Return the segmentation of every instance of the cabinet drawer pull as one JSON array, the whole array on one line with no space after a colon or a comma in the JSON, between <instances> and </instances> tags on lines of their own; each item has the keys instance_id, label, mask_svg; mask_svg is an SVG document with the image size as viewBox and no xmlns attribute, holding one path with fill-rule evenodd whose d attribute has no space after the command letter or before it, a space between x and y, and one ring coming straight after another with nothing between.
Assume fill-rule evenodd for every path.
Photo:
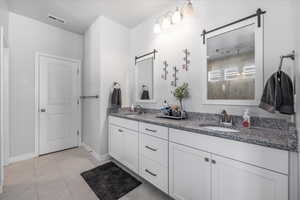
<instances>
[{"instance_id":1,"label":"cabinet drawer pull","mask_svg":"<svg viewBox=\"0 0 300 200\"><path fill-rule=\"evenodd\" d=\"M118 129L119 132L123 132L123 130L122 129Z\"/></svg>"},{"instance_id":2,"label":"cabinet drawer pull","mask_svg":"<svg viewBox=\"0 0 300 200\"><path fill-rule=\"evenodd\" d=\"M152 151L156 151L155 152L159 149L155 149L151 147L147 146L144 147Z\"/></svg>"},{"instance_id":3,"label":"cabinet drawer pull","mask_svg":"<svg viewBox=\"0 0 300 200\"><path fill-rule=\"evenodd\" d=\"M210 161L213 163L211 164L216 164L216 161L214 160Z\"/></svg>"},{"instance_id":4,"label":"cabinet drawer pull","mask_svg":"<svg viewBox=\"0 0 300 200\"><path fill-rule=\"evenodd\" d=\"M145 173L146 172L151 175L155 177L158 175L153 173L147 169L145 169Z\"/></svg>"},{"instance_id":5,"label":"cabinet drawer pull","mask_svg":"<svg viewBox=\"0 0 300 200\"><path fill-rule=\"evenodd\" d=\"M154 130L146 128L144 129L147 131L148 131L156 133L157 131L158 130Z\"/></svg>"},{"instance_id":6,"label":"cabinet drawer pull","mask_svg":"<svg viewBox=\"0 0 300 200\"><path fill-rule=\"evenodd\" d=\"M205 157L207 158L204 158L205 162L209 162L209 158Z\"/></svg>"}]
</instances>

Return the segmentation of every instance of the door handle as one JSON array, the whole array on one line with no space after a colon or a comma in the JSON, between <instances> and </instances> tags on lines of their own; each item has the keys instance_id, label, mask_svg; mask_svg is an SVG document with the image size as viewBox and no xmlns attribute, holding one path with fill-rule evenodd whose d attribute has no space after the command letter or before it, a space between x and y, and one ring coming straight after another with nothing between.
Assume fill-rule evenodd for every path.
<instances>
[{"instance_id":1,"label":"door handle","mask_svg":"<svg viewBox=\"0 0 300 200\"><path fill-rule=\"evenodd\" d=\"M46 111L46 109L42 108L44 109L40 109L40 112L45 113Z\"/></svg>"}]
</instances>

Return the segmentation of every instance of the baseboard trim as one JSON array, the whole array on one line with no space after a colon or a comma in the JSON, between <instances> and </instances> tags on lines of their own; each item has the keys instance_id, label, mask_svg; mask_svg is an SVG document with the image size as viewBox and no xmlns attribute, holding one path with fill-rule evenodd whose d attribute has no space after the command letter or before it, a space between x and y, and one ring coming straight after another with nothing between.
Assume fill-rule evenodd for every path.
<instances>
[{"instance_id":1,"label":"baseboard trim","mask_svg":"<svg viewBox=\"0 0 300 200\"><path fill-rule=\"evenodd\" d=\"M83 142L81 146L85 148L97 161L103 163L101 162L106 162L110 160L111 159L109 155L108 154L100 155L93 150L90 146L84 143Z\"/></svg>"},{"instance_id":2,"label":"baseboard trim","mask_svg":"<svg viewBox=\"0 0 300 200\"><path fill-rule=\"evenodd\" d=\"M34 153L27 153L29 154L18 155L20 156L10 157L9 160L9 164L15 163L16 162L23 161L35 158L36 157L38 156Z\"/></svg>"}]
</instances>

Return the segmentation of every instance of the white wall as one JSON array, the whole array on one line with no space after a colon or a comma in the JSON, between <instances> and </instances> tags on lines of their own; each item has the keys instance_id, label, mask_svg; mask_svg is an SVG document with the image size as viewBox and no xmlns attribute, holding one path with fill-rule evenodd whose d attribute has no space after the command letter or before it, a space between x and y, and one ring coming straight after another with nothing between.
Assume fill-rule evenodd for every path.
<instances>
[{"instance_id":1,"label":"white wall","mask_svg":"<svg viewBox=\"0 0 300 200\"><path fill-rule=\"evenodd\" d=\"M297 84L300 80L300 27L299 23L300 15L299 9L300 11L300 1L298 0L293 0L293 18L295 39L296 47L296 72ZM300 133L300 85L298 84L297 85L296 90L297 96L296 103L297 109L296 122L297 126L298 134ZM300 155L298 152L298 197L300 194ZM298 135L298 144L300 144L300 138Z\"/></svg>"},{"instance_id":2,"label":"white wall","mask_svg":"<svg viewBox=\"0 0 300 200\"><path fill-rule=\"evenodd\" d=\"M69 32L63 30L14 13L9 13L9 31L10 57L11 61L10 66L10 145L10 157L14 157L26 154L34 153L35 147L34 141L35 137L35 123L34 119L35 107L35 87L34 83L35 79L35 53L39 52L77 59L82 59L83 55L83 36Z\"/></svg>"},{"instance_id":3,"label":"white wall","mask_svg":"<svg viewBox=\"0 0 300 200\"><path fill-rule=\"evenodd\" d=\"M191 52L191 62L190 71L186 73L181 71L179 74L179 85L187 81L190 85L190 89L191 97L184 102L185 108L189 111L214 113L219 112L224 108L228 109L229 113L240 114L244 113L245 107L235 106L227 106L203 105L202 99L201 68L204 68L201 61L206 58L201 53L203 49L201 34L204 29L208 30L244 17L253 14L257 8L261 8L267 11L264 20L265 24L264 35L264 60L265 70L264 79L266 80L278 67L280 55L288 53L295 49L293 30L293 23L291 22L292 12L291 0L281 1L283 0L228 0L224 1L216 0L203 0L199 1L194 1L195 15L190 18L185 18L181 24L175 25L167 31L158 35L153 34L153 26L157 18L153 18L146 21L134 28L131 32L131 79L133 81L134 56L149 52L156 48L159 52L155 61L154 73L155 83L155 89L154 90L157 102L156 104L145 104L146 107L159 108L165 98L172 103L176 102L174 98L171 94L171 69L175 64L181 68L183 55L183 49L188 48ZM161 79L163 60L167 60L169 64L169 73L167 82ZM274 116L256 107L250 107L251 115L270 116ZM131 102L134 102L134 83L131 81ZM289 60L288 65L292 65Z\"/></svg>"},{"instance_id":4,"label":"white wall","mask_svg":"<svg viewBox=\"0 0 300 200\"><path fill-rule=\"evenodd\" d=\"M101 54L100 58L101 66L101 89L100 100L101 104L100 121L100 138L101 142L100 151L100 155L107 154L108 150L108 131L107 110L110 105L110 95L113 84L116 80L121 85L122 99L122 106L128 106L127 76L129 69L130 50L129 41L129 30L123 26L105 17L101 17L100 22L101 20L100 46L100 50Z\"/></svg>"},{"instance_id":5,"label":"white wall","mask_svg":"<svg viewBox=\"0 0 300 200\"><path fill-rule=\"evenodd\" d=\"M7 42L8 34L8 5L6 0L0 0L0 27L3 26L4 30L4 46L6 47L8 46Z\"/></svg>"},{"instance_id":6,"label":"white wall","mask_svg":"<svg viewBox=\"0 0 300 200\"><path fill-rule=\"evenodd\" d=\"M125 27L111 20L101 16L94 22L85 34L85 66L83 74L83 93L89 95L100 94L100 100L85 100L83 107L83 142L90 147L100 156L105 156L108 151L108 140L107 117L107 109L109 106L111 89L115 80L121 84L123 105L128 105L127 82L127 78L129 62L129 30Z\"/></svg>"},{"instance_id":7,"label":"white wall","mask_svg":"<svg viewBox=\"0 0 300 200\"><path fill-rule=\"evenodd\" d=\"M84 67L82 73L83 80L83 84L82 93L87 96L100 94L100 21L98 18L89 28L85 33L84 38L85 47L84 54ZM96 152L100 151L99 139L100 121L100 99L87 99L83 100L83 104L82 114L83 112L82 121L82 132L83 142L91 148Z\"/></svg>"}]
</instances>

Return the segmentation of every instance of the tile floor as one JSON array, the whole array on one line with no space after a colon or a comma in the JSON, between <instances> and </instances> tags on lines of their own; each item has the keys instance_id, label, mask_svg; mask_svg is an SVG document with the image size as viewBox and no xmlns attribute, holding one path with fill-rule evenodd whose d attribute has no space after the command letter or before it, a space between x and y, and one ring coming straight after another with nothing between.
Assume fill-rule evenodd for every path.
<instances>
[{"instance_id":1,"label":"tile floor","mask_svg":"<svg viewBox=\"0 0 300 200\"><path fill-rule=\"evenodd\" d=\"M84 148L80 147L81 148L74 149L52 154L37 158L12 164L5 168L5 179L4 192L0 196L0 200L99 200L96 196L82 178L81 179L80 173L100 165ZM143 184L120 199L123 200L170 200L168 197L148 183L143 183Z\"/></svg>"}]
</instances>

